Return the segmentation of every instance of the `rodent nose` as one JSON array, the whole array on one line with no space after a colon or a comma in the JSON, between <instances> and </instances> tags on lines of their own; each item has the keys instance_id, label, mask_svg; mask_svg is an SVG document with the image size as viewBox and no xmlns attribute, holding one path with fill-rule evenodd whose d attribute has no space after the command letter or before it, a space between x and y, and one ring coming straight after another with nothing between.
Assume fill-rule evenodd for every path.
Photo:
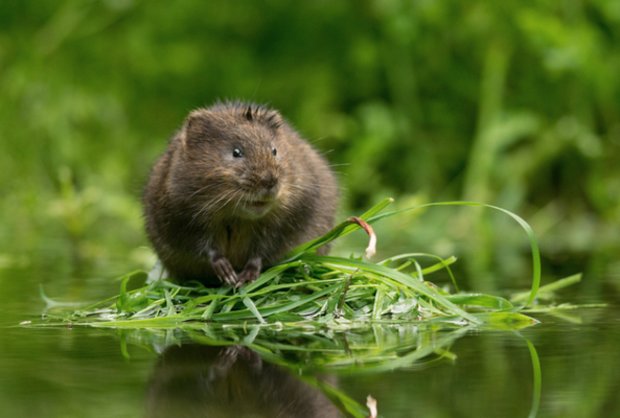
<instances>
[{"instance_id":1,"label":"rodent nose","mask_svg":"<svg viewBox=\"0 0 620 418\"><path fill-rule=\"evenodd\" d=\"M269 173L267 174L261 178L260 185L263 188L267 191L272 192L276 190L278 183L278 179L275 175L274 173Z\"/></svg>"}]
</instances>

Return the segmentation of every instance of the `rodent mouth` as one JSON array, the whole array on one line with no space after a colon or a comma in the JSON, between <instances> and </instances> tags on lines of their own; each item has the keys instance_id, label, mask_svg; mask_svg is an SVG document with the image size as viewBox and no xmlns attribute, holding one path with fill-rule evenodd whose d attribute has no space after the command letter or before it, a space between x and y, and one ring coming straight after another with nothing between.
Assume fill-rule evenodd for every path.
<instances>
[{"instance_id":1,"label":"rodent mouth","mask_svg":"<svg viewBox=\"0 0 620 418\"><path fill-rule=\"evenodd\" d=\"M271 200L258 200L254 201L250 201L246 204L250 207L258 209L262 209L266 208L272 204L274 202Z\"/></svg>"},{"instance_id":2,"label":"rodent mouth","mask_svg":"<svg viewBox=\"0 0 620 418\"><path fill-rule=\"evenodd\" d=\"M259 218L267 214L272 208L275 204L275 199L258 199L256 200L248 200L244 202L241 206L245 215L250 218Z\"/></svg>"}]
</instances>

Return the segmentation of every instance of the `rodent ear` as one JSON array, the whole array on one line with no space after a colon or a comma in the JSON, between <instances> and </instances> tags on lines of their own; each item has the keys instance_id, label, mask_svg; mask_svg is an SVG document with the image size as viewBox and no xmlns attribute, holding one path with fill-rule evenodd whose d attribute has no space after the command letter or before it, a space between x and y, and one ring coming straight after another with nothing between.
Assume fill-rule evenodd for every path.
<instances>
[{"instance_id":1,"label":"rodent ear","mask_svg":"<svg viewBox=\"0 0 620 418\"><path fill-rule=\"evenodd\" d=\"M255 122L263 125L275 131L284 124L283 118L277 110L268 108L264 106L252 104L240 104L239 107L241 110L244 119L250 122Z\"/></svg>"},{"instance_id":2,"label":"rodent ear","mask_svg":"<svg viewBox=\"0 0 620 418\"><path fill-rule=\"evenodd\" d=\"M282 126L284 122L283 118L279 112L275 110L269 110L269 112L265 114L264 119L266 123L272 130L276 131Z\"/></svg>"},{"instance_id":3,"label":"rodent ear","mask_svg":"<svg viewBox=\"0 0 620 418\"><path fill-rule=\"evenodd\" d=\"M191 112L186 119L183 130L184 131L183 140L184 144L190 144L200 142L209 136L210 125L211 125L208 112L204 109L198 109Z\"/></svg>"}]
</instances>

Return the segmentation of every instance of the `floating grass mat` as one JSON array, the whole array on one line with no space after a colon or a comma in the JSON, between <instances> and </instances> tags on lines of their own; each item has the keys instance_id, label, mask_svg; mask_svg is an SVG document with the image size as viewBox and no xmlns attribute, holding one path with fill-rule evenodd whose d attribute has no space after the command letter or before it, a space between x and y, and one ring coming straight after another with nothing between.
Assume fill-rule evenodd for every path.
<instances>
[{"instance_id":1,"label":"floating grass mat","mask_svg":"<svg viewBox=\"0 0 620 418\"><path fill-rule=\"evenodd\" d=\"M134 272L122 278L119 295L78 309L59 306L48 300L47 323L123 328L191 328L205 323L244 327L257 324L263 327L307 327L343 330L377 324L430 323L515 329L535 324L536 320L520 312L534 302L540 283L540 253L532 229L522 218L502 208L471 202L450 202L434 203L398 211L382 212L393 200L387 198L359 217L350 218L323 236L297 247L284 261L262 273L256 281L237 289L228 287L208 288L196 283L179 285L167 280L147 280L146 272ZM423 253L402 254L375 262L366 259L374 253L376 238L370 225L388 216L394 216L404 211L442 205L480 206L500 211L513 218L525 231L530 242L533 269L531 289L528 293L518 295L515 302L495 295L460 292L450 268L457 258L445 258ZM317 248L361 228L369 234L370 240L365 257L342 257L316 255ZM447 273L452 280L456 294L435 285L428 279L438 272Z\"/></svg>"}]
</instances>

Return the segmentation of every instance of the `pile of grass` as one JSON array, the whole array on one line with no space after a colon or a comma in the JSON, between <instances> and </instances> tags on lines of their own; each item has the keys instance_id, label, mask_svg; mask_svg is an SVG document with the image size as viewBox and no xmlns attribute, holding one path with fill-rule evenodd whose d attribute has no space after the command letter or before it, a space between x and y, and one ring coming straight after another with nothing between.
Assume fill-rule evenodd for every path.
<instances>
[{"instance_id":1,"label":"pile of grass","mask_svg":"<svg viewBox=\"0 0 620 418\"><path fill-rule=\"evenodd\" d=\"M387 198L359 217L349 218L323 236L298 247L282 262L262 273L257 280L238 289L228 287L208 288L198 283L181 285L140 271L122 277L119 294L108 299L76 308L44 298L48 304L44 326L70 325L117 328L121 338L122 353L129 358L128 343L159 352L170 346L188 343L215 346L244 345L260 355L263 359L289 370L309 385L319 389L348 416L365 417L376 407L372 398L365 407L337 387L324 382L314 374L324 372L353 374L374 373L403 368L423 367L438 360L456 358L449 348L458 339L474 329L502 329L515 330L535 324L537 320L528 315L535 312L551 312L558 307L543 302L554 292L579 281L581 276L576 275L540 287L541 269L538 245L532 229L522 218L501 208L470 202L450 202L434 203L397 211L384 211L393 200ZM370 261L376 240L371 225L384 218L424 207L446 205L479 206L502 212L516 221L527 234L531 252L532 274L530 289L507 298L489 294L460 291L450 267L457 261L455 257L442 258L431 254L413 253L402 254L377 261ZM317 248L361 228L371 236L365 256L342 257L317 255ZM540 403L541 371L537 353L532 343L525 339L532 361L532 404L530 416L534 416ZM452 286L439 287L431 281L438 273L451 278Z\"/></svg>"},{"instance_id":2,"label":"pile of grass","mask_svg":"<svg viewBox=\"0 0 620 418\"><path fill-rule=\"evenodd\" d=\"M235 290L229 287L207 288L198 283L179 285L167 280L147 280L146 272L134 272L122 278L119 295L75 310L56 306L50 300L47 318L51 321L80 325L136 328L181 327L204 322L246 327L253 324L276 327L318 327L336 329L350 329L371 324L434 323L498 327L516 329L537 322L521 312L534 303L540 284L540 256L534 232L522 218L501 208L469 202L441 202L405 209L410 210L431 206L448 205L482 206L503 212L514 219L525 231L530 242L533 271L530 291L515 298L515 302L495 295L460 292L450 268L457 258L445 258L423 253L402 254L375 262L359 257L320 256L315 253L317 248L363 227L371 236L371 243L375 240L370 224L404 211L383 211L393 200L387 198L359 217L346 220L323 236L298 247L282 262L262 273L256 281ZM441 271L452 277L455 293L433 284L428 278Z\"/></svg>"}]
</instances>

